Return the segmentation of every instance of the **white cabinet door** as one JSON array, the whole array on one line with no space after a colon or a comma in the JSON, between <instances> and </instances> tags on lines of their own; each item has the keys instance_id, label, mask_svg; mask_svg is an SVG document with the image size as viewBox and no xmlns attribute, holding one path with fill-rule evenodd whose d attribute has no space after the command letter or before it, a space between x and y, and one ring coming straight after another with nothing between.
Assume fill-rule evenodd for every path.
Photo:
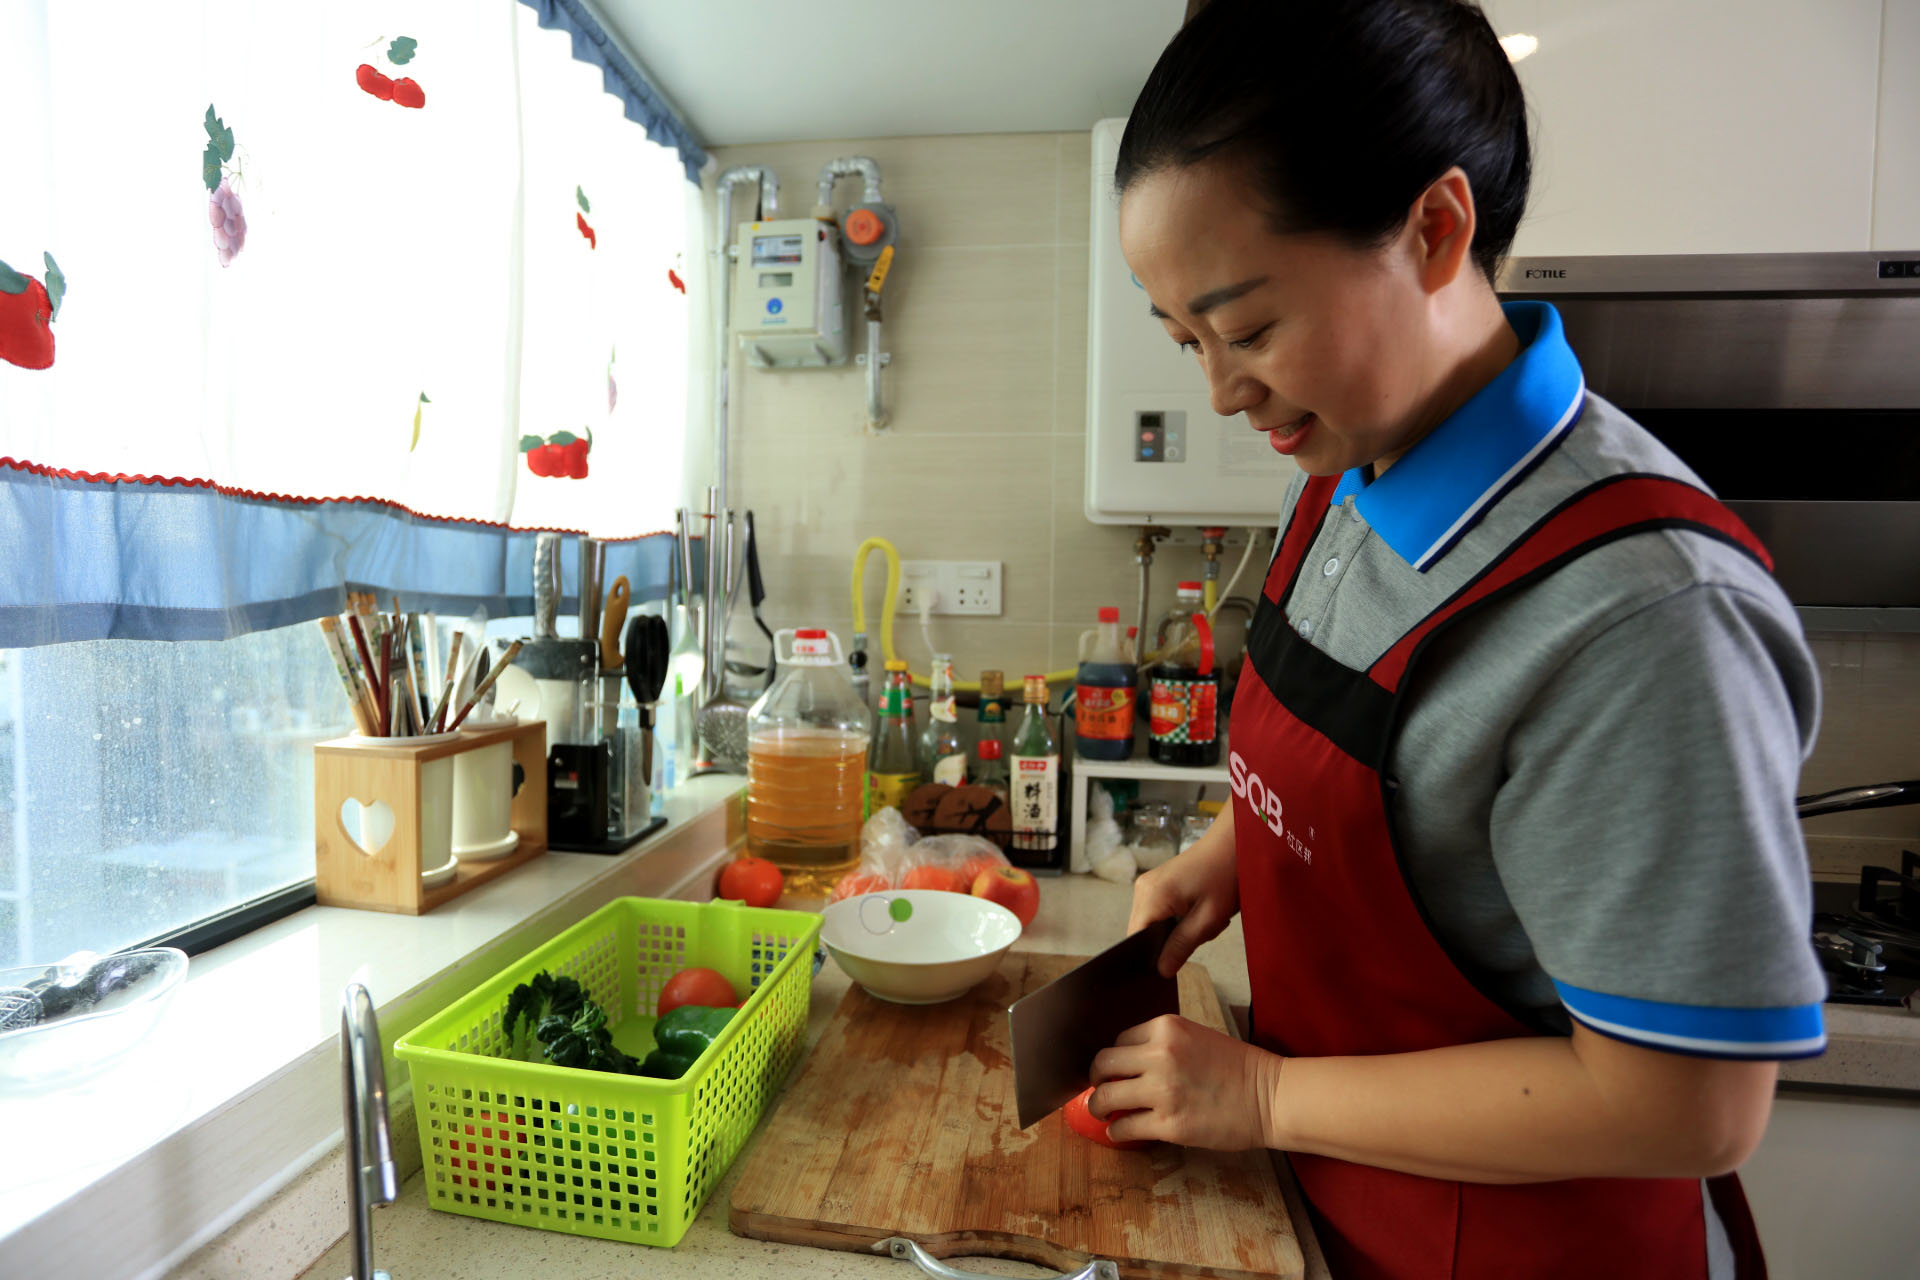
<instances>
[{"instance_id":1,"label":"white cabinet door","mask_svg":"<svg viewBox=\"0 0 1920 1280\"><path fill-rule=\"evenodd\" d=\"M1920 0L1886 0L1880 82L1879 137L1876 153L1872 248L1902 251L1920 250Z\"/></svg>"},{"instance_id":2,"label":"white cabinet door","mask_svg":"<svg viewBox=\"0 0 1920 1280\"><path fill-rule=\"evenodd\" d=\"M1772 1280L1913 1280L1920 1275L1920 1214L1916 1214L1916 1188L1920 1188L1920 1102L1792 1093L1778 1096L1765 1140L1739 1172L1762 1240Z\"/></svg>"},{"instance_id":3,"label":"white cabinet door","mask_svg":"<svg viewBox=\"0 0 1920 1280\"><path fill-rule=\"evenodd\" d=\"M1534 174L1530 206L1513 251L1520 255L1704 253L1858 250L1870 248L1883 0L1485 0L1484 7L1498 34L1526 33L1538 38L1537 50L1517 64L1534 124Z\"/></svg>"}]
</instances>

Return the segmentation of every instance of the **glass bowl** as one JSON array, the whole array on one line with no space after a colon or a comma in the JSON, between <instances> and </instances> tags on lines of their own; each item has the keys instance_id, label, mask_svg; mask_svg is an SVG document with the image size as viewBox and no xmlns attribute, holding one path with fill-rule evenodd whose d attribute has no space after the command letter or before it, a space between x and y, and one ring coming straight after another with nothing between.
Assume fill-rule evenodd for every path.
<instances>
[{"instance_id":1,"label":"glass bowl","mask_svg":"<svg viewBox=\"0 0 1920 1280\"><path fill-rule=\"evenodd\" d=\"M41 1083L51 1079L74 1081L93 1074L132 1048L151 1030L186 976L189 958L180 949L161 947L98 956L84 951L51 966L30 966L0 970L0 1085Z\"/></svg>"}]
</instances>

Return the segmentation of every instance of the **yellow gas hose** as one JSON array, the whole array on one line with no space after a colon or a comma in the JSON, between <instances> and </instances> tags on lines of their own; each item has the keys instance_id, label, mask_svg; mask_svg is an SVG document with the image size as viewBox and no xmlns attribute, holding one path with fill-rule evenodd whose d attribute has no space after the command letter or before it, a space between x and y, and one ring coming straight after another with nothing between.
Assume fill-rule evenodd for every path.
<instances>
[{"instance_id":1,"label":"yellow gas hose","mask_svg":"<svg viewBox=\"0 0 1920 1280\"><path fill-rule=\"evenodd\" d=\"M890 541L881 537L869 537L856 549L852 571L852 616L855 633L864 633L866 629L864 602L864 568L870 552L876 550L883 552L887 561L887 579L881 624L881 647L885 660L898 660L893 637L893 626L898 603L901 572L898 551ZM1046 673L1044 677L1050 685L1072 682L1077 674L1077 667ZM955 680L956 691L977 692L980 688L978 681ZM912 671L909 675L914 684L931 687L930 677ZM1020 680L1017 676L1008 681L1008 696L1013 696Z\"/></svg>"}]
</instances>

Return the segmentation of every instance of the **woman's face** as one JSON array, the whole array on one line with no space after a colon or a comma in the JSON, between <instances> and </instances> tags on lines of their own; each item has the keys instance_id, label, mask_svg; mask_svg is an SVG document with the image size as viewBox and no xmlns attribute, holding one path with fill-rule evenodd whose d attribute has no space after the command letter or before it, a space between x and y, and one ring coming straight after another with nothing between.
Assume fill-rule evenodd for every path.
<instances>
[{"instance_id":1,"label":"woman's face","mask_svg":"<svg viewBox=\"0 0 1920 1280\"><path fill-rule=\"evenodd\" d=\"M1248 424L1311 475L1332 475L1368 463L1389 463L1436 423L1423 408L1432 388L1433 350L1429 293L1422 287L1409 231L1379 249L1358 250L1328 234L1277 234L1238 165L1212 162L1161 170L1133 183L1121 201L1120 236L1124 255L1171 340L1193 352L1209 384L1212 406L1222 416L1245 414Z\"/></svg>"}]
</instances>

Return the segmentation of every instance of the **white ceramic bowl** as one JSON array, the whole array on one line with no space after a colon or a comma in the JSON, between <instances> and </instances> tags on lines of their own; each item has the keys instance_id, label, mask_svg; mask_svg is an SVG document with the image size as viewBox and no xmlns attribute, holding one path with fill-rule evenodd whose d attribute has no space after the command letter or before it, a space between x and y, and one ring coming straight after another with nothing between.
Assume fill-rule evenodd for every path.
<instances>
[{"instance_id":1,"label":"white ceramic bowl","mask_svg":"<svg viewBox=\"0 0 1920 1280\"><path fill-rule=\"evenodd\" d=\"M0 970L0 1003L12 1011L0 1033L0 1086L74 1082L92 1074L127 1052L152 1029L188 973L188 956L178 948L152 948L99 956L83 951L54 966L32 966Z\"/></svg>"},{"instance_id":2,"label":"white ceramic bowl","mask_svg":"<svg viewBox=\"0 0 1920 1280\"><path fill-rule=\"evenodd\" d=\"M1001 958L1023 932L1018 918L1006 907L982 898L941 890L889 890L852 897L826 907L820 936L824 946L848 976L877 998L903 1004L935 1004L959 997L992 974Z\"/></svg>"}]
</instances>

